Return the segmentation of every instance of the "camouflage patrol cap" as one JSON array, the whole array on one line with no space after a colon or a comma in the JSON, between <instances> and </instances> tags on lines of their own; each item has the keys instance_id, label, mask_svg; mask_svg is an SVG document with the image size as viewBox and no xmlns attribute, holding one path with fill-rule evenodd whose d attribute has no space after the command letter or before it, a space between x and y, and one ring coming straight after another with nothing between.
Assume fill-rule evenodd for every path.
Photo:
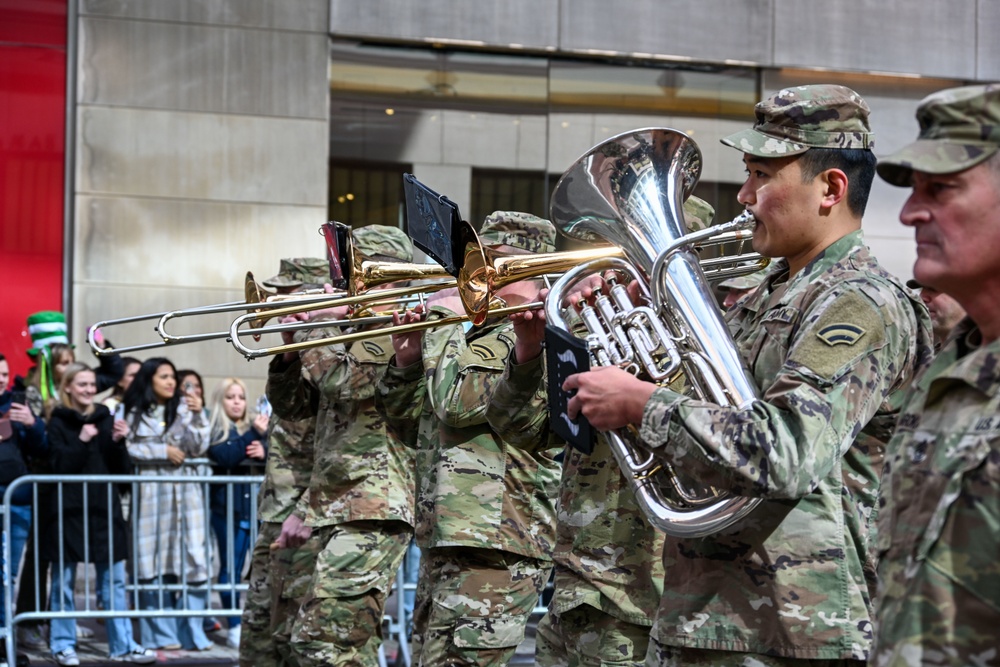
<instances>
[{"instance_id":1,"label":"camouflage patrol cap","mask_svg":"<svg viewBox=\"0 0 1000 667\"><path fill-rule=\"evenodd\" d=\"M689 196L683 206L685 222L689 233L702 230L710 226L715 215L715 211L713 207L705 201L695 196Z\"/></svg>"},{"instance_id":2,"label":"camouflage patrol cap","mask_svg":"<svg viewBox=\"0 0 1000 667\"><path fill-rule=\"evenodd\" d=\"M767 274L767 270L763 269L749 274L732 278L719 282L717 286L721 289L727 289L746 290L758 287L763 281Z\"/></svg>"},{"instance_id":3,"label":"camouflage patrol cap","mask_svg":"<svg viewBox=\"0 0 1000 667\"><path fill-rule=\"evenodd\" d=\"M755 157L770 158L798 155L812 148L859 149L871 150L874 146L874 137L869 122L869 107L859 94L843 85L820 84L786 88L758 103L755 107L756 120L753 128L736 133L722 139L723 143Z\"/></svg>"},{"instance_id":4,"label":"camouflage patrol cap","mask_svg":"<svg viewBox=\"0 0 1000 667\"><path fill-rule=\"evenodd\" d=\"M411 241L403 231L397 228L384 225L368 225L363 227L353 229L351 235L355 250L370 258L377 260L386 260L411 263L414 255Z\"/></svg>"},{"instance_id":5,"label":"camouflage patrol cap","mask_svg":"<svg viewBox=\"0 0 1000 667\"><path fill-rule=\"evenodd\" d=\"M555 248L556 231L551 222L528 213L512 211L496 211L486 217L479 233L480 240L487 245L507 245L531 252L544 253L553 252Z\"/></svg>"},{"instance_id":6,"label":"camouflage patrol cap","mask_svg":"<svg viewBox=\"0 0 1000 667\"><path fill-rule=\"evenodd\" d=\"M291 258L281 259L278 274L262 281L263 285L274 288L289 287L300 287L305 284L314 285L321 285L330 281L329 265L326 259L305 257L307 258Z\"/></svg>"},{"instance_id":7,"label":"camouflage patrol cap","mask_svg":"<svg viewBox=\"0 0 1000 667\"><path fill-rule=\"evenodd\" d=\"M958 172L973 167L994 155L1000 147L1000 83L948 89L931 94L920 102L916 114L920 129L917 141L878 161L877 172L885 181L898 186L909 186L912 170L933 174L946 174Z\"/></svg>"}]
</instances>

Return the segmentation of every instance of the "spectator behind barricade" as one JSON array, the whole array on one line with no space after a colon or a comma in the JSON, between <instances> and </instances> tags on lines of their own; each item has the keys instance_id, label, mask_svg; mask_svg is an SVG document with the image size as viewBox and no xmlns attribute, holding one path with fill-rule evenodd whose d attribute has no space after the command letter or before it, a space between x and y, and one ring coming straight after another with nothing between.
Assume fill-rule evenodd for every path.
<instances>
[{"instance_id":1,"label":"spectator behind barricade","mask_svg":"<svg viewBox=\"0 0 1000 667\"><path fill-rule=\"evenodd\" d=\"M766 269L749 274L728 279L720 282L717 286L719 290L723 292L722 306L723 310L728 310L734 305L744 296L757 288L764 280L766 273Z\"/></svg>"},{"instance_id":2,"label":"spectator behind barricade","mask_svg":"<svg viewBox=\"0 0 1000 667\"><path fill-rule=\"evenodd\" d=\"M205 401L204 392L204 383L200 374L196 371L192 369L182 369L177 371L176 391L181 397L193 395L200 399L204 405Z\"/></svg>"},{"instance_id":3,"label":"spectator behind barricade","mask_svg":"<svg viewBox=\"0 0 1000 667\"><path fill-rule=\"evenodd\" d=\"M4 355L0 354L0 500L6 495L7 487L17 479L29 472L28 461L33 457L43 458L48 455L44 422L34 414L26 404L25 391L9 391L9 365ZM10 576L12 585L16 582L20 559L30 531L32 516L32 484L23 484L16 489L10 498L10 535L4 534L3 539L10 544L11 552ZM4 606L0 603L0 626L5 625ZM7 565L3 560L4 551L0 551L0 574ZM13 594L13 587L5 590L4 595ZM4 527L0 520L0 531Z\"/></svg>"},{"instance_id":4,"label":"spectator behind barricade","mask_svg":"<svg viewBox=\"0 0 1000 667\"><path fill-rule=\"evenodd\" d=\"M247 405L245 384L238 378L224 378L212 394L210 427L211 441L207 456L213 461L213 475L220 476L261 474L264 468L252 469L250 464L256 463L262 466L266 457L265 439L268 427L268 415L258 414L251 420ZM217 540L220 565L217 582L221 584L239 583L250 545L253 493L251 484L236 484L231 487L233 506L228 505L227 485L211 485L210 498L211 524ZM240 638L240 616L229 616L227 644L238 649ZM220 597L223 608L231 609L239 606L239 595L227 590L220 590Z\"/></svg>"},{"instance_id":5,"label":"spectator behind barricade","mask_svg":"<svg viewBox=\"0 0 1000 667\"><path fill-rule=\"evenodd\" d=\"M41 311L27 317L27 327L33 346L26 351L33 364L27 373L26 382L32 409L38 414L46 414L59 403L58 388L64 370L76 360L74 346L69 342L65 317L60 311ZM102 392L115 385L124 373L123 362L118 354L99 356L99 366L95 371L98 392ZM108 347L99 331L95 335L95 340L103 347Z\"/></svg>"},{"instance_id":6,"label":"spectator behind barricade","mask_svg":"<svg viewBox=\"0 0 1000 667\"><path fill-rule=\"evenodd\" d=\"M97 392L95 372L83 364L75 363L64 369L58 391L60 404L53 408L48 422L49 458L52 473L65 478L60 491L50 484L49 514L43 518L39 550L42 558L53 564L50 609L55 612L75 612L74 589L78 563L89 562L95 565L100 596L110 610L127 611L125 562L128 554L128 532L120 503L114 498L117 485L96 483L84 484L71 482L72 475L129 475L131 467L125 442L128 426L124 420L115 420L106 406L93 402ZM124 616L106 620L109 654L113 660L143 664L155 663L155 653L137 644L133 639L131 620ZM51 619L49 643L55 661L60 665L74 666L80 664L76 653L77 629L76 619L71 616Z\"/></svg>"},{"instance_id":7,"label":"spectator behind barricade","mask_svg":"<svg viewBox=\"0 0 1000 667\"><path fill-rule=\"evenodd\" d=\"M141 361L133 357L126 356L121 358L123 367L123 374L113 387L110 395L105 398L102 402L109 410L113 415L117 407L123 399L124 395L141 365Z\"/></svg>"},{"instance_id":8,"label":"spectator behind barricade","mask_svg":"<svg viewBox=\"0 0 1000 667\"><path fill-rule=\"evenodd\" d=\"M139 607L145 610L182 608L199 611L208 607L208 549L204 502L196 468L183 465L186 459L203 456L208 448L208 425L201 398L193 393L183 397L176 393L176 369L166 358L153 358L144 361L124 396L123 405L129 428L127 439L129 452L141 475L150 478L150 482L139 484L138 510L133 529L137 540L135 577L140 585L152 588L140 592ZM204 633L201 617L149 617L140 619L141 643L150 648L206 650L213 645ZM159 590L167 583L177 583L182 578L188 587L185 595ZM155 478L164 476L190 476L191 483L156 483Z\"/></svg>"},{"instance_id":9,"label":"spectator behind barricade","mask_svg":"<svg viewBox=\"0 0 1000 667\"><path fill-rule=\"evenodd\" d=\"M915 279L911 279L906 282L907 287L918 291L921 299L928 308L933 327L935 351L939 350L951 332L966 315L965 309L950 295L940 292L930 287L924 286Z\"/></svg>"}]
</instances>

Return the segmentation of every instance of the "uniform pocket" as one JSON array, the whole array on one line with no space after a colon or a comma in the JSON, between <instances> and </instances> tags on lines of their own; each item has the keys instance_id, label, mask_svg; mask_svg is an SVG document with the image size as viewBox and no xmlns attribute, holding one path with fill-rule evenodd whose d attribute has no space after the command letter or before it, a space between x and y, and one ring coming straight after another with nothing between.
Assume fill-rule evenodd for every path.
<instances>
[{"instance_id":1,"label":"uniform pocket","mask_svg":"<svg viewBox=\"0 0 1000 667\"><path fill-rule=\"evenodd\" d=\"M948 519L950 511L962 493L966 476L984 464L989 456L991 449L989 440L966 433L955 445L941 446L946 444L939 441L936 446L941 450L933 456L931 467L934 474L943 478L943 487L928 522L926 530L921 537L916 550L917 560L924 560L937 542Z\"/></svg>"},{"instance_id":2,"label":"uniform pocket","mask_svg":"<svg viewBox=\"0 0 1000 667\"><path fill-rule=\"evenodd\" d=\"M499 616L497 617L462 617L456 624L454 636L454 643L459 648L482 649L501 649L515 647L524 640L525 632L525 617Z\"/></svg>"}]
</instances>

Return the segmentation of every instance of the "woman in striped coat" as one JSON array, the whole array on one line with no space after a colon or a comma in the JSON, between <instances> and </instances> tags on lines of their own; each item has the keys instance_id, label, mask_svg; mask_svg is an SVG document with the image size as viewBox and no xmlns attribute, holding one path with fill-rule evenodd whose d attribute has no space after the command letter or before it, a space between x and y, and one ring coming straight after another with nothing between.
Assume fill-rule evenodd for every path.
<instances>
[{"instance_id":1,"label":"woman in striped coat","mask_svg":"<svg viewBox=\"0 0 1000 667\"><path fill-rule=\"evenodd\" d=\"M209 601L208 585L210 556L206 528L206 511L202 487L193 481L199 476L199 468L184 464L186 459L204 456L209 444L209 427L200 396L176 396L176 368L166 358L152 358L143 363L124 397L124 410L129 427L128 450L141 475L153 478L167 476L192 476L192 483L139 483L138 510L133 524L138 543L134 575L140 584L162 589L163 584L186 582L188 586L186 609L206 609ZM213 644L204 633L201 617L169 618L140 618L141 641L144 646L168 649L208 650ZM140 593L140 609L176 609L180 602L178 594L151 590Z\"/></svg>"}]
</instances>

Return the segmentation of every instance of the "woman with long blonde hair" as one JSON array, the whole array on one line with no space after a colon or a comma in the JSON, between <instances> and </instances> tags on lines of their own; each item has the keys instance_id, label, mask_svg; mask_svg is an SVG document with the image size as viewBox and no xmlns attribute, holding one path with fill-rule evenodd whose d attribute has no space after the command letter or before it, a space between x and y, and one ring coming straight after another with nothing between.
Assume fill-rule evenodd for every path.
<instances>
[{"instance_id":1,"label":"woman with long blonde hair","mask_svg":"<svg viewBox=\"0 0 1000 667\"><path fill-rule=\"evenodd\" d=\"M220 381L213 393L210 410L210 445L207 456L214 462L213 474L217 476L254 474L263 472L262 468L252 469L251 464L263 465L266 454L265 439L268 427L268 416L259 414L251 419L247 404L247 388L242 380L230 377ZM233 504L229 506L226 485L212 485L210 493L211 524L218 543L220 567L217 579L219 584L239 584L250 543L253 497L253 488L248 484L233 484L232 493ZM236 649L240 645L240 616L233 616L228 619L228 644ZM231 590L220 590L220 596L223 607L233 608L238 605L238 596Z\"/></svg>"}]
</instances>

